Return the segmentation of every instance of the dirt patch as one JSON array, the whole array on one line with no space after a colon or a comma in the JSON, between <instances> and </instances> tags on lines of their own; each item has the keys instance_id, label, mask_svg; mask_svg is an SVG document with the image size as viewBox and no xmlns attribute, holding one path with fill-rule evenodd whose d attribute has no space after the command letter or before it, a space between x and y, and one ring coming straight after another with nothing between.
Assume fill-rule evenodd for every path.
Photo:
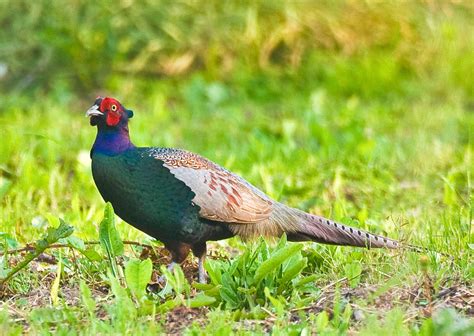
<instances>
[{"instance_id":1,"label":"dirt patch","mask_svg":"<svg viewBox=\"0 0 474 336\"><path fill-rule=\"evenodd\" d=\"M461 312L470 317L474 317L474 291L468 284L460 282L450 285L435 292L431 285L428 286L424 280L415 280L412 285L399 286L381 290L380 286L366 284L360 285L356 288L350 288L346 282L341 282L338 292L334 286L330 286L323 290L318 300L312 305L303 309L308 312L318 313L324 310L331 316L333 312L334 303L337 295L344 304L351 304L353 312L353 319L356 321L363 320L366 313L382 314L396 307L403 307L406 311L406 322L419 318L425 317L431 317L433 313L443 308L453 308Z\"/></svg>"},{"instance_id":2,"label":"dirt patch","mask_svg":"<svg viewBox=\"0 0 474 336\"><path fill-rule=\"evenodd\" d=\"M206 323L208 310L207 308L195 308L195 309L184 307L178 307L173 310L167 313L164 326L166 334L171 335L181 335L183 331L194 323L196 323L202 327L204 327Z\"/></svg>"}]
</instances>

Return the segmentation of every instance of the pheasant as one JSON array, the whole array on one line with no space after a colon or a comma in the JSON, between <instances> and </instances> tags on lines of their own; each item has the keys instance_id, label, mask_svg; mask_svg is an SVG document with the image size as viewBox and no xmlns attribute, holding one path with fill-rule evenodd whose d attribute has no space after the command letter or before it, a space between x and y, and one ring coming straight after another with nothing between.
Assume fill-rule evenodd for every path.
<instances>
[{"instance_id":1,"label":"pheasant","mask_svg":"<svg viewBox=\"0 0 474 336\"><path fill-rule=\"evenodd\" d=\"M92 126L97 126L97 134L91 152L93 179L104 200L112 204L117 215L131 225L162 242L172 257L171 267L177 263L183 263L191 250L198 259L198 281L206 282L204 263L207 241L226 239L237 235L245 239L260 236L280 236L285 233L289 241L311 241L328 244L391 249L401 247L398 241L374 234L287 206L274 200L239 176L203 157L185 150L159 147L136 147L130 140L128 124L134 113L126 108L117 100L109 97L98 97L86 113Z\"/></svg>"}]
</instances>

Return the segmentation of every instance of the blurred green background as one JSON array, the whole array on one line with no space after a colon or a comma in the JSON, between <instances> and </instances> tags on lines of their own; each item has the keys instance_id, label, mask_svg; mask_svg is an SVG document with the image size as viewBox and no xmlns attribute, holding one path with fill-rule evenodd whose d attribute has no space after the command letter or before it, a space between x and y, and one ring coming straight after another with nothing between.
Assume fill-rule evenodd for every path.
<instances>
[{"instance_id":1,"label":"blurred green background","mask_svg":"<svg viewBox=\"0 0 474 336\"><path fill-rule=\"evenodd\" d=\"M443 210L438 205L470 204L472 160L474 38L472 1L156 1L35 1L1 0L0 5L0 78L1 94L0 126L3 138L0 148L2 215L0 230L17 235L20 240L30 239L40 232L30 226L32 219L50 212L64 216L93 238L96 227L82 224L98 218L102 202L92 182L87 156L96 132L82 115L98 94L114 96L136 112L130 129L136 145L173 146L195 151L241 174L279 200L338 219L358 220L360 225L375 230L393 230L410 218L425 212L431 221Z\"/></svg>"},{"instance_id":2,"label":"blurred green background","mask_svg":"<svg viewBox=\"0 0 474 336\"><path fill-rule=\"evenodd\" d=\"M255 92L247 92L252 98L261 98L273 92L278 98L283 90L279 85L262 84L267 81L283 80L290 85L306 90L323 87L333 94L371 96L416 95L420 93L408 84L411 80L430 80L432 89L443 95L448 88L465 95L472 94L474 84L468 73L472 72L473 52L472 1L216 1L96 1L92 3L85 1L17 1L1 0L0 5L0 59L2 63L2 89L15 92L29 90L44 92L61 89L87 94L100 88L113 88L118 80L130 82L138 78L156 81L172 78L181 82L197 71L202 71L207 79L248 86Z\"/></svg>"}]
</instances>

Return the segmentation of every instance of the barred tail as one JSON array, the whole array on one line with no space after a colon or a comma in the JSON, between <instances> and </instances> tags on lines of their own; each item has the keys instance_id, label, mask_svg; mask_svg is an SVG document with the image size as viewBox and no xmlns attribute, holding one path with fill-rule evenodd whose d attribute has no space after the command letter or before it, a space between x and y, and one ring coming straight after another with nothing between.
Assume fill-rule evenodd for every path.
<instances>
[{"instance_id":1,"label":"barred tail","mask_svg":"<svg viewBox=\"0 0 474 336\"><path fill-rule=\"evenodd\" d=\"M336 245L341 245L374 248L385 248L396 249L403 246L397 241L383 236L377 235L360 229L341 224L319 216L306 213L297 209L286 207L285 212L287 212L287 216L278 216L280 219L285 218L293 222L288 227L287 234L289 240L298 241L302 241L309 240L321 243Z\"/></svg>"}]
</instances>

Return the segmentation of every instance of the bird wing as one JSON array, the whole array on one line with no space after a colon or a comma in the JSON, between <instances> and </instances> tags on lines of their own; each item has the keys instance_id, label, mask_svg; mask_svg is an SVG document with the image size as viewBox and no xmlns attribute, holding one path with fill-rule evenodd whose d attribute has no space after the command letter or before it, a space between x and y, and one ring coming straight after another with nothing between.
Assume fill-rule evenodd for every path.
<instances>
[{"instance_id":1,"label":"bird wing","mask_svg":"<svg viewBox=\"0 0 474 336\"><path fill-rule=\"evenodd\" d=\"M154 151L152 155L157 159L164 162L164 167L168 168L174 176L185 183L195 194L193 202L200 207L199 215L209 220L244 224L257 223L268 219L272 211L273 202L263 193L243 179L212 162L196 154L181 150L160 148Z\"/></svg>"}]
</instances>

